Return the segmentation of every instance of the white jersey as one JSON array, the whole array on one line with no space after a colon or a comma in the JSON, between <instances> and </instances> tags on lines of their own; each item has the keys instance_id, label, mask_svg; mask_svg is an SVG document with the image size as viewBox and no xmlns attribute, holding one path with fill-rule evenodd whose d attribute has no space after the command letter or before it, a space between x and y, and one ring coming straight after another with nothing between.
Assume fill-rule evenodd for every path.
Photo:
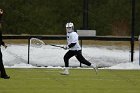
<instances>
[{"instance_id":1,"label":"white jersey","mask_svg":"<svg viewBox=\"0 0 140 93\"><path fill-rule=\"evenodd\" d=\"M75 46L72 47L68 50L81 50L81 46L79 44L79 39L77 38L79 38L77 33L75 32L69 32L71 33L67 33L67 41L68 45L72 43L76 43Z\"/></svg>"}]
</instances>

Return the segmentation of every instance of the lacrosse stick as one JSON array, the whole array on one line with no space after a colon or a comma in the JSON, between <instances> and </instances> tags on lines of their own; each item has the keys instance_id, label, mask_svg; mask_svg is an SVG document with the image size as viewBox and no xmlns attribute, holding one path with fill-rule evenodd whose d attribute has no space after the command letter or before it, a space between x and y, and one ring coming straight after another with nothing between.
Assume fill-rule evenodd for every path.
<instances>
[{"instance_id":1,"label":"lacrosse stick","mask_svg":"<svg viewBox=\"0 0 140 93\"><path fill-rule=\"evenodd\" d=\"M34 47L40 48L41 47L44 45L48 45L61 48L65 48L62 46L52 44L48 44L37 38L31 38L30 41L31 46Z\"/></svg>"}]
</instances>

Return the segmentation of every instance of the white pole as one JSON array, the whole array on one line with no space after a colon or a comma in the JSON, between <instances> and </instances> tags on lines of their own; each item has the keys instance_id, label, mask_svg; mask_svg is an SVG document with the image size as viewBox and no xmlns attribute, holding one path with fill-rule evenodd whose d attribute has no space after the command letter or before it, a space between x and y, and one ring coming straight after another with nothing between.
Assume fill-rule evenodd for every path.
<instances>
[{"instance_id":1,"label":"white pole","mask_svg":"<svg viewBox=\"0 0 140 93\"><path fill-rule=\"evenodd\" d=\"M139 66L140 64L140 34L138 38L139 44Z\"/></svg>"}]
</instances>

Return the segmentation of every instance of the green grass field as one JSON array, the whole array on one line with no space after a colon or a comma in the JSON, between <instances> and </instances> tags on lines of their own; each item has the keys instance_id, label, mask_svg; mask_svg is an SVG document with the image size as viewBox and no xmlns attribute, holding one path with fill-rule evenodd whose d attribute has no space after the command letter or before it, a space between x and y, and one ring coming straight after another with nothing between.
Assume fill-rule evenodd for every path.
<instances>
[{"instance_id":1,"label":"green grass field","mask_svg":"<svg viewBox=\"0 0 140 93\"><path fill-rule=\"evenodd\" d=\"M0 79L0 93L139 93L140 91L140 70L99 70L99 72L97 76L94 71L91 69L70 69L70 72L71 74L67 76L60 75L59 72L62 70L60 69L54 69L42 68L30 69L12 68L8 68L6 69L7 73L11 76L11 79L8 80Z\"/></svg>"}]
</instances>

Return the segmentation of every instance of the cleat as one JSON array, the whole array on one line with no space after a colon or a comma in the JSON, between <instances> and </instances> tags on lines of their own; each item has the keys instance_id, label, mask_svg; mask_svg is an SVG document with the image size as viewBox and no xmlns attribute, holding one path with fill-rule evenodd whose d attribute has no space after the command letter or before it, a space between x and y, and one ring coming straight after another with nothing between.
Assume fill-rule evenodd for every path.
<instances>
[{"instance_id":1,"label":"cleat","mask_svg":"<svg viewBox=\"0 0 140 93\"><path fill-rule=\"evenodd\" d=\"M69 75L69 72L67 72L63 71L65 72L60 72L61 75Z\"/></svg>"},{"instance_id":2,"label":"cleat","mask_svg":"<svg viewBox=\"0 0 140 93\"><path fill-rule=\"evenodd\" d=\"M69 69L70 68L66 67L63 72L60 72L61 75L69 75Z\"/></svg>"},{"instance_id":3,"label":"cleat","mask_svg":"<svg viewBox=\"0 0 140 93\"><path fill-rule=\"evenodd\" d=\"M8 75L4 76L1 76L1 78L6 79L10 79L10 76L6 76Z\"/></svg>"},{"instance_id":4,"label":"cleat","mask_svg":"<svg viewBox=\"0 0 140 93\"><path fill-rule=\"evenodd\" d=\"M95 69L96 75L98 72L98 68L97 67L93 67L94 71Z\"/></svg>"},{"instance_id":5,"label":"cleat","mask_svg":"<svg viewBox=\"0 0 140 93\"><path fill-rule=\"evenodd\" d=\"M98 66L97 68L96 64L91 64L91 65L95 71L97 75L98 70Z\"/></svg>"}]
</instances>

